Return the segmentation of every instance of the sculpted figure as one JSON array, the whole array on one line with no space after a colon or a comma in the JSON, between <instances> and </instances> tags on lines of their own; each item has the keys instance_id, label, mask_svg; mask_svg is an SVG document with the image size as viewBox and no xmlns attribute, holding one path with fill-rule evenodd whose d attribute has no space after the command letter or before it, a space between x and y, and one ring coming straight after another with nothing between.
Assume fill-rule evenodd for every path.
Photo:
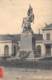
<instances>
[{"instance_id":1,"label":"sculpted figure","mask_svg":"<svg viewBox=\"0 0 52 80\"><path fill-rule=\"evenodd\" d=\"M28 11L27 12L27 17L23 18L23 24L22 22L23 32L27 31L31 31L31 24L34 20L34 16L32 7L31 6L30 4Z\"/></svg>"}]
</instances>

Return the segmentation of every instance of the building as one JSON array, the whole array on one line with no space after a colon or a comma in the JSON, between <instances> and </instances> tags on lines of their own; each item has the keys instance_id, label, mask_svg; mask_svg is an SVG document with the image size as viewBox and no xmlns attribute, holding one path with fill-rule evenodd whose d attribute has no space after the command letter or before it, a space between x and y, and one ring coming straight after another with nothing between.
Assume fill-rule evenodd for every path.
<instances>
[{"instance_id":1,"label":"building","mask_svg":"<svg viewBox=\"0 0 52 80\"><path fill-rule=\"evenodd\" d=\"M40 56L44 57L47 56L52 56L52 24L47 25L46 23L46 27L45 25L44 29L42 29L43 35L42 33L42 37L38 40L37 38L35 43L36 47L36 48L40 48Z\"/></svg>"},{"instance_id":2,"label":"building","mask_svg":"<svg viewBox=\"0 0 52 80\"><path fill-rule=\"evenodd\" d=\"M7 57L12 56L16 56L17 52L18 41L20 41L20 39L19 35L0 35L0 57Z\"/></svg>"}]
</instances>

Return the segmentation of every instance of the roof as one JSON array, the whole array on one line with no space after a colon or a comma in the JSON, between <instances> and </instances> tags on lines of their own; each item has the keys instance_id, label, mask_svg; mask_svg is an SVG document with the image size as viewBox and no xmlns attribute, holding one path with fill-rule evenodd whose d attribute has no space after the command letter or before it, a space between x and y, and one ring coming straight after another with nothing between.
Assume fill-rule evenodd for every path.
<instances>
[{"instance_id":1,"label":"roof","mask_svg":"<svg viewBox=\"0 0 52 80\"><path fill-rule=\"evenodd\" d=\"M16 34L12 35L11 34L9 35L0 35L0 41L6 40L19 41L20 41L20 36L21 38L20 34ZM36 40L43 40L43 35L41 34L33 34L33 38L34 42Z\"/></svg>"},{"instance_id":2,"label":"roof","mask_svg":"<svg viewBox=\"0 0 52 80\"><path fill-rule=\"evenodd\" d=\"M46 25L42 30L52 30L52 24L48 24L50 25L47 24Z\"/></svg>"},{"instance_id":3,"label":"roof","mask_svg":"<svg viewBox=\"0 0 52 80\"><path fill-rule=\"evenodd\" d=\"M41 34L34 34L34 40L43 40L43 35Z\"/></svg>"},{"instance_id":4,"label":"roof","mask_svg":"<svg viewBox=\"0 0 52 80\"><path fill-rule=\"evenodd\" d=\"M20 40L20 34L16 34L12 35L0 35L0 41L3 40L1 41L6 40L18 41Z\"/></svg>"}]
</instances>

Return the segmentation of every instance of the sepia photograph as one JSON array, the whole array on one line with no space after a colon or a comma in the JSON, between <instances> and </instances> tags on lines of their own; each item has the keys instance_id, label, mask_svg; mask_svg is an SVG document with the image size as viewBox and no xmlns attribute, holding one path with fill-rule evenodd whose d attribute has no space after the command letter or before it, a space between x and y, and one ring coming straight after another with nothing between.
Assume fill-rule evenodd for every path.
<instances>
[{"instance_id":1,"label":"sepia photograph","mask_svg":"<svg viewBox=\"0 0 52 80\"><path fill-rule=\"evenodd\" d=\"M52 0L0 0L0 80L52 80Z\"/></svg>"}]
</instances>

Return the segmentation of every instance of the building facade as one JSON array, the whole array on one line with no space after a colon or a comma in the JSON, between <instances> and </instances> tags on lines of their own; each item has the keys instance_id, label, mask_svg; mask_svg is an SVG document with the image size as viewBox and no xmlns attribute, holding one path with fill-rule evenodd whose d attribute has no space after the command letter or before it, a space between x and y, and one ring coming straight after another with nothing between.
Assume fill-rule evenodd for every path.
<instances>
[{"instance_id":1,"label":"building facade","mask_svg":"<svg viewBox=\"0 0 52 80\"><path fill-rule=\"evenodd\" d=\"M40 47L41 53L42 58L43 57L48 56L52 56L52 24L48 24L50 25L46 25L44 29L42 29L42 33L43 31L42 35L42 39L38 40L36 40L36 48L39 47Z\"/></svg>"},{"instance_id":2,"label":"building facade","mask_svg":"<svg viewBox=\"0 0 52 80\"><path fill-rule=\"evenodd\" d=\"M0 35L0 57L5 57L16 56L17 52L18 45L17 41L19 40L19 37L17 38L18 35Z\"/></svg>"}]
</instances>

